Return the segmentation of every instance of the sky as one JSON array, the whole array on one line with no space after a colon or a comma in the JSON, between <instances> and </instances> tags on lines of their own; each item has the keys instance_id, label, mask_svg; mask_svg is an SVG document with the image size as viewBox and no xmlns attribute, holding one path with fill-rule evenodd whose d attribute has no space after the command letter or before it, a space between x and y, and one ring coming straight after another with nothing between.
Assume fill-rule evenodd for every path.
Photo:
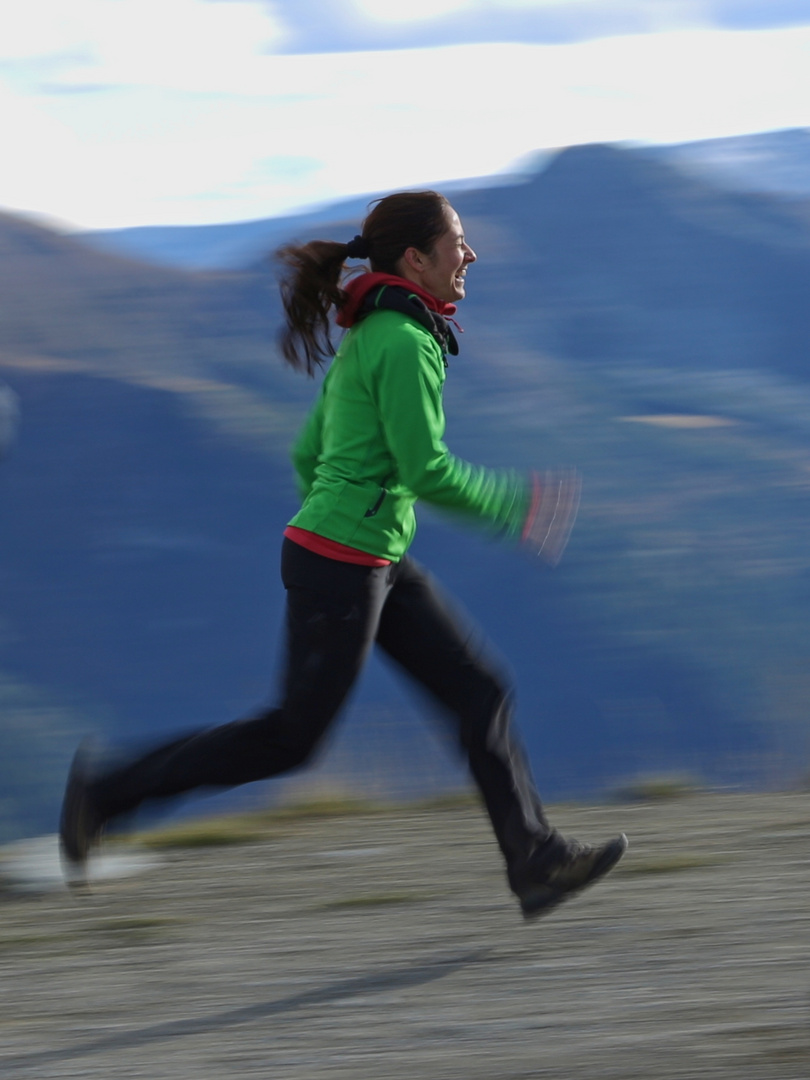
<instances>
[{"instance_id":1,"label":"sky","mask_svg":"<svg viewBox=\"0 0 810 1080\"><path fill-rule=\"evenodd\" d=\"M668 143L810 125L810 0L69 0L28 0L0 5L0 207L78 230L261 219L346 197L512 172L542 150L595 141Z\"/></svg>"}]
</instances>

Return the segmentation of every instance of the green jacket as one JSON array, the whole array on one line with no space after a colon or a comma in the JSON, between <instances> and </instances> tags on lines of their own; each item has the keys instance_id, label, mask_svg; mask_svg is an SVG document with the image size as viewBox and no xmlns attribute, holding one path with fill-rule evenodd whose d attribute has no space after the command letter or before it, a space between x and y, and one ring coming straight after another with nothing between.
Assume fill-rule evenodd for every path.
<instances>
[{"instance_id":1,"label":"green jacket","mask_svg":"<svg viewBox=\"0 0 810 1080\"><path fill-rule=\"evenodd\" d=\"M441 400L446 368L443 351L433 335L415 319L398 311L379 309L348 330L324 380L320 394L294 446L292 457L304 503L290 524L369 553L397 562L406 553L416 530L414 506L417 499L475 518L510 536L519 535L527 515L530 498L529 476L512 471L486 469L451 455L443 441L446 424Z\"/></svg>"}]
</instances>

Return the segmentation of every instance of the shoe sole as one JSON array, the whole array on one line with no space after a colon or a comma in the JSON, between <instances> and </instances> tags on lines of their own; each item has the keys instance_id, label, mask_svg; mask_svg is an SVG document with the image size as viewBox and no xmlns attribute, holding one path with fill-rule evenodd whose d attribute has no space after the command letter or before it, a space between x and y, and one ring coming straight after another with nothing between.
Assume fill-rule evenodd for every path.
<instances>
[{"instance_id":1,"label":"shoe sole","mask_svg":"<svg viewBox=\"0 0 810 1080\"><path fill-rule=\"evenodd\" d=\"M520 898L521 910L525 920L530 921L549 913L566 900L577 895L602 878L615 867L629 847L629 841L624 833L618 839L606 845L602 857L596 862L588 879L578 886L566 889L548 885L539 885L534 887Z\"/></svg>"}]
</instances>

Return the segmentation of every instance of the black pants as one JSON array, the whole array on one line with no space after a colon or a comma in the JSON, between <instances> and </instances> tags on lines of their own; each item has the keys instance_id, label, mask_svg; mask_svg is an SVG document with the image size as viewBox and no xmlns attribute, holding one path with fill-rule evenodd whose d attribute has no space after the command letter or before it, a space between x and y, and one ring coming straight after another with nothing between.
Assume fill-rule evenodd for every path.
<instances>
[{"instance_id":1,"label":"black pants","mask_svg":"<svg viewBox=\"0 0 810 1080\"><path fill-rule=\"evenodd\" d=\"M524 860L551 836L523 749L510 727L510 689L484 653L477 633L452 612L429 576L411 558L379 569L327 560L285 539L282 550L282 580L287 591L286 658L279 705L243 720L174 740L97 780L92 791L101 811L110 818L130 811L146 800L170 797L198 788L231 786L273 777L302 765L314 750L347 697L374 643L433 696L451 727L482 796L509 868Z\"/></svg>"}]
</instances>

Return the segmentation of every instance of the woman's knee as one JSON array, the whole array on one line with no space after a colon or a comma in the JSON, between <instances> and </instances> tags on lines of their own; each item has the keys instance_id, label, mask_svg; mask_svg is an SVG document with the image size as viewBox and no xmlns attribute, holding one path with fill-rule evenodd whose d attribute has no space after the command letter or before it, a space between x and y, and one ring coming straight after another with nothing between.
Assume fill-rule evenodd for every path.
<instances>
[{"instance_id":1,"label":"woman's knee","mask_svg":"<svg viewBox=\"0 0 810 1080\"><path fill-rule=\"evenodd\" d=\"M314 754L323 736L325 728L298 723L278 709L270 709L242 722L245 752L253 756L258 771L267 776L277 775L304 766Z\"/></svg>"},{"instance_id":2,"label":"woman's knee","mask_svg":"<svg viewBox=\"0 0 810 1080\"><path fill-rule=\"evenodd\" d=\"M462 743L467 749L477 746L490 748L496 743L508 739L513 709L513 693L510 686L493 677L477 684L468 698L464 709L460 712L461 722L460 732Z\"/></svg>"}]
</instances>

